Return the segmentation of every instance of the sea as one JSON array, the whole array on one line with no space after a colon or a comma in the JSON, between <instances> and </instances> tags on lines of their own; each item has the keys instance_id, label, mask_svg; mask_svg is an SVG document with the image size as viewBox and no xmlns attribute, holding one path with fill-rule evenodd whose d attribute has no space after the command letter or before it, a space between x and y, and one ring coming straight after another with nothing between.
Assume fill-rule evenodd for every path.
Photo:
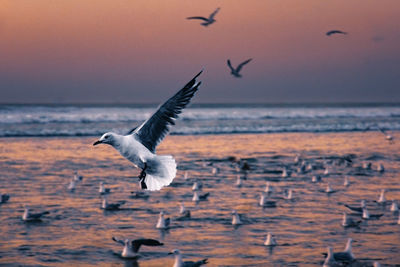
<instances>
[{"instance_id":1,"label":"sea","mask_svg":"<svg viewBox=\"0 0 400 267\"><path fill-rule=\"evenodd\" d=\"M310 132L335 132L388 130L395 131L400 130L400 104L278 104L196 104L186 108L176 122L177 126L170 129L172 135L234 134L261 133ZM0 137L49 136L96 136L108 131L114 131L122 134L139 125L156 111L157 105L147 105L0 105Z\"/></svg>"}]
</instances>

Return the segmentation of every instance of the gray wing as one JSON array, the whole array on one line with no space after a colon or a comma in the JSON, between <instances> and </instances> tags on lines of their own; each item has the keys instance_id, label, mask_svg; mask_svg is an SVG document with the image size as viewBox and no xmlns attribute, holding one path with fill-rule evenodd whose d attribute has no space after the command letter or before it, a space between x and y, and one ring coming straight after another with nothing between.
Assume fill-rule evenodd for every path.
<instances>
[{"instance_id":1,"label":"gray wing","mask_svg":"<svg viewBox=\"0 0 400 267\"><path fill-rule=\"evenodd\" d=\"M152 246L161 246L165 245L157 240L153 239L135 239L137 240L133 240L132 243L133 250L136 254L139 250L141 245Z\"/></svg>"},{"instance_id":2,"label":"gray wing","mask_svg":"<svg viewBox=\"0 0 400 267\"><path fill-rule=\"evenodd\" d=\"M122 245L126 245L125 244L123 240L120 240L114 237L112 237L112 240Z\"/></svg>"},{"instance_id":3,"label":"gray wing","mask_svg":"<svg viewBox=\"0 0 400 267\"><path fill-rule=\"evenodd\" d=\"M230 59L228 59L227 62L228 67L232 70L230 71L235 71L235 70L232 65Z\"/></svg>"},{"instance_id":4,"label":"gray wing","mask_svg":"<svg viewBox=\"0 0 400 267\"><path fill-rule=\"evenodd\" d=\"M133 131L133 135L148 149L155 154L155 147L159 144L169 131L169 125L175 125L175 120L182 111L189 103L191 99L194 95L201 83L202 82L196 82L196 78L203 72L201 71L189 82L179 91L162 105L158 109L153 115L140 126Z\"/></svg>"},{"instance_id":5,"label":"gray wing","mask_svg":"<svg viewBox=\"0 0 400 267\"><path fill-rule=\"evenodd\" d=\"M196 16L192 17L188 17L185 19L191 20L192 19L196 19L203 20L208 22L209 20L210 19L203 17L199 16Z\"/></svg>"},{"instance_id":6,"label":"gray wing","mask_svg":"<svg viewBox=\"0 0 400 267\"><path fill-rule=\"evenodd\" d=\"M332 30L330 31L329 31L325 34L328 36L332 35L333 34L346 34L348 33L338 30Z\"/></svg>"},{"instance_id":7,"label":"gray wing","mask_svg":"<svg viewBox=\"0 0 400 267\"><path fill-rule=\"evenodd\" d=\"M183 263L183 267L199 267L205 264L207 264L207 260L209 259L202 259L204 260L196 261L197 262L191 261L184 261Z\"/></svg>"},{"instance_id":8,"label":"gray wing","mask_svg":"<svg viewBox=\"0 0 400 267\"><path fill-rule=\"evenodd\" d=\"M217 14L220 9L219 6L211 15L210 13L209 20L215 19L214 18L216 14Z\"/></svg>"},{"instance_id":9,"label":"gray wing","mask_svg":"<svg viewBox=\"0 0 400 267\"><path fill-rule=\"evenodd\" d=\"M251 58L247 60L238 65L237 70L237 72L241 72L240 71L244 65L245 65L251 61L252 59Z\"/></svg>"}]
</instances>

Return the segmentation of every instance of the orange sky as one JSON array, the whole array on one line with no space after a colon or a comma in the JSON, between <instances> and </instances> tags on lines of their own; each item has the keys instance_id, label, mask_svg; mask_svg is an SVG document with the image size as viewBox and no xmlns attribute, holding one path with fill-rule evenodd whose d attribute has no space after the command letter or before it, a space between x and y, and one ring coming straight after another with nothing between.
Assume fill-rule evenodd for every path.
<instances>
[{"instance_id":1,"label":"orange sky","mask_svg":"<svg viewBox=\"0 0 400 267\"><path fill-rule=\"evenodd\" d=\"M157 1L153 0L112 0L27 1L2 0L0 4L0 54L1 102L143 102L159 102L176 90L202 67L206 68L202 92L198 97L200 102L282 102L335 100L364 101L400 101L399 87L400 61L400 31L399 24L400 4L399 0L334 0L261 0L190 1L184 0ZM225 60L231 58L234 65L250 57L255 59L243 69L243 79L236 79L230 76ZM188 16L209 14L217 7L222 7L216 18L217 22L206 29L197 21L184 20ZM346 36L325 36L325 31L339 29L350 33Z\"/></svg>"}]
</instances>

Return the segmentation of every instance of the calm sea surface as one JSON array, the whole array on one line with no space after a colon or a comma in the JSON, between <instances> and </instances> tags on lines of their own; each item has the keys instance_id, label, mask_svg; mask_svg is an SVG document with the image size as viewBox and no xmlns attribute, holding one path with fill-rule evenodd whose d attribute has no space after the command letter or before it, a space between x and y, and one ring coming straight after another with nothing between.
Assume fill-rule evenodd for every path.
<instances>
[{"instance_id":1,"label":"calm sea surface","mask_svg":"<svg viewBox=\"0 0 400 267\"><path fill-rule=\"evenodd\" d=\"M400 200L400 142L388 143L380 132L374 131L361 132L363 128L377 124L392 130L398 129L400 109L396 107L377 108L377 115L368 107L341 109L290 109L251 107L258 112L250 112L249 107L237 113L243 115L243 119L190 119L211 112L217 112L216 117L232 115L230 109L188 109L178 127L173 128L178 133L196 124L198 135L169 135L158 149L158 154L173 154L178 164L178 175L170 186L158 192L148 192L149 199L133 199L131 192L138 191L137 179L138 171L109 146L91 146L96 137L63 137L58 135L97 134L110 128L115 128L144 119L140 109L122 108L103 108L59 107L48 113L48 107L23 107L33 112L19 110L14 107L3 107L0 113L0 134L25 137L0 138L0 192L11 195L10 201L0 206L0 266L172 266L173 258L167 253L173 249L180 249L185 260L209 259L209 266L322 266L327 245L337 252L344 249L347 238L354 238L353 251L359 263L370 264L376 259L384 266L400 265L400 227L397 223L398 215L389 210L392 199ZM136 261L124 260L118 256L123 247L111 240L112 236L120 238L156 238L166 245L159 247L141 247L141 257ZM341 225L342 214L346 209L343 204L358 206L361 199L365 199L371 214L384 214L380 219L363 221L358 228L345 229ZM224 135L224 131L208 135L199 134L211 129L234 128L249 127L248 121L258 122L261 115L265 119L250 126L259 131L267 126L278 133ZM101 199L97 190L100 180L112 191L108 198L110 202L126 201L121 211L104 211L100 209ZM238 171L228 157L245 158L251 167L241 188L235 187ZM49 211L41 223L26 223L21 220L24 203L36 211ZM267 181L276 189L269 199L276 202L276 208L262 208L257 204ZM329 127L342 130L316 132L286 133L278 127L301 127L298 125L311 125L319 129ZM192 203L192 185L195 178L203 184L203 193L210 192L208 201ZM155 228L159 211L164 211L171 219L171 228L167 231L160 231ZM293 160L298 153L305 162L314 164L315 170L296 174L298 166ZM67 187L76 169L84 177L73 192L69 192ZM179 201L191 210L192 219L178 220ZM279 246L270 249L263 245L267 232L273 232ZM231 209L237 209L244 224L236 228L231 225ZM381 189L386 189L387 206L376 204ZM345 155L352 159L352 166L339 165L338 159ZM290 178L281 178L281 171L284 166L293 173ZM284 191L290 188L294 190L292 200L283 199ZM311 177L316 174L322 175L322 183L311 183ZM328 195L324 191L328 181L336 192ZM112 122L120 114L126 114L126 121ZM361 167L364 162L372 162L372 170L366 170ZM344 175L349 176L351 186L343 187ZM381 173L376 170L378 163L385 165L385 172ZM210 171L215 167L220 170L216 175ZM347 132L346 126L360 131ZM352 215L354 220L361 220L359 215ZM330 174L323 174L327 165ZM182 178L187 170L189 179ZM131 118L136 111L138 118Z\"/></svg>"}]
</instances>

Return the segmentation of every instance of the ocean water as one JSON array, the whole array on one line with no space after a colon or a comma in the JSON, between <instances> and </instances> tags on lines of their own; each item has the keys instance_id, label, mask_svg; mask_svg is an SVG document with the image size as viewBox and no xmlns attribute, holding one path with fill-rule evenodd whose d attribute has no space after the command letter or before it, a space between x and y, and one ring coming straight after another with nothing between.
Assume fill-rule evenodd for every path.
<instances>
[{"instance_id":1,"label":"ocean water","mask_svg":"<svg viewBox=\"0 0 400 267\"><path fill-rule=\"evenodd\" d=\"M178 175L170 186L156 192L148 192L148 199L136 199L131 192L138 192L137 176L140 172L109 146L91 146L96 137L48 137L0 138L0 192L10 194L10 201L0 206L0 266L173 266L173 258L167 253L174 249L180 249L185 260L197 260L208 258L209 266L321 266L327 246L332 246L335 252L343 251L347 238L354 238L353 252L358 261L351 266L372 266L372 261L378 261L385 266L398 266L400 262L400 227L397 223L398 214L388 210L392 200L400 201L400 142L388 143L380 132L329 132L325 133L296 133L192 135L167 136L158 149L158 154L172 154L178 162ZM153 238L165 243L160 247L142 247L140 259L126 260L120 257L122 246L112 241L113 236L120 238ZM108 197L110 202L127 201L119 211L104 211L100 209L101 199L97 188L102 180L111 191ZM371 214L384 214L379 220L361 220L360 216L346 209L343 204L358 206L361 199L365 199ZM26 223L21 220L24 205L28 205L35 211L49 211L40 223ZM276 202L276 208L258 207L259 198L268 180L275 189L269 200ZM241 188L235 186L237 176L245 177L230 159L234 157L248 160L250 167ZM208 200L197 203L192 202L192 184L196 179L203 184L202 193L210 193ZM155 227L159 211L164 211L171 220L171 228L166 231L158 231ZM341 223L343 211L348 212L354 220L361 222L358 228L342 228ZM312 171L297 173L299 165L294 162L296 154L315 167ZM84 179L78 185L73 193L66 188L77 169ZM179 220L178 205L182 201L191 212L191 219ZM263 246L267 231L274 233L278 246L271 248ZM244 225L237 227L231 226L231 212L234 208L240 215ZM386 189L387 204L376 204L381 189ZM290 188L294 190L292 200L283 199L284 191ZM352 159L351 166L343 165L339 159L344 156ZM292 173L291 177L281 178L281 172L284 166ZM311 183L311 176L322 175L322 183ZM331 194L324 193L328 181L336 192ZM350 187L343 186L344 175L349 175ZM378 163L385 165L385 172L377 172ZM361 168L366 161L372 164L371 169ZM218 168L218 173L212 174L212 168ZM329 167L329 174L324 174L325 167ZM188 172L188 180L184 179L184 172Z\"/></svg>"},{"instance_id":2,"label":"ocean water","mask_svg":"<svg viewBox=\"0 0 400 267\"><path fill-rule=\"evenodd\" d=\"M184 110L180 118L177 122L177 127L172 128L171 134L186 135L245 133L315 132L370 131L376 131L380 128L387 130L400 130L400 105L349 105L194 105ZM98 135L108 131L113 131L121 133L125 133L145 120L155 111L157 106L152 105L112 106L24 105L0 105L0 137L35 136L89 136Z\"/></svg>"}]
</instances>

